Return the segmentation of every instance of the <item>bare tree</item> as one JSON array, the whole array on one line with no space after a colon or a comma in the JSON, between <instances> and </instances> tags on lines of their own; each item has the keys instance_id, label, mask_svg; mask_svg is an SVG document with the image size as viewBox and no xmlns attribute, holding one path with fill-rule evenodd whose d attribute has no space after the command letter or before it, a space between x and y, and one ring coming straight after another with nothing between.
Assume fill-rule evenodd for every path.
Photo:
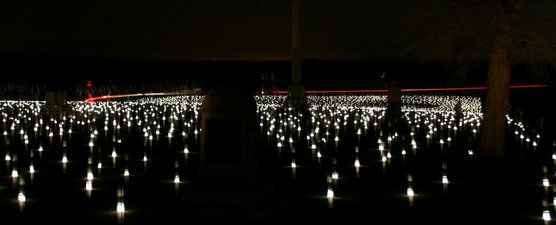
<instances>
[{"instance_id":1,"label":"bare tree","mask_svg":"<svg viewBox=\"0 0 556 225\"><path fill-rule=\"evenodd\" d=\"M505 133L506 115L508 108L509 94L512 66L518 62L525 62L530 65L534 74L542 74L548 66L556 65L556 39L553 26L549 21L556 21L556 17L551 12L556 6L555 2L540 0L432 0L430 1L415 1L413 14L407 22L410 28L408 38L408 50L421 60L448 60L458 65L459 71L464 71L480 61L487 61L488 67L486 74L487 91L483 112L483 121L481 126L480 147L480 154L484 156L505 156Z\"/></svg>"}]
</instances>

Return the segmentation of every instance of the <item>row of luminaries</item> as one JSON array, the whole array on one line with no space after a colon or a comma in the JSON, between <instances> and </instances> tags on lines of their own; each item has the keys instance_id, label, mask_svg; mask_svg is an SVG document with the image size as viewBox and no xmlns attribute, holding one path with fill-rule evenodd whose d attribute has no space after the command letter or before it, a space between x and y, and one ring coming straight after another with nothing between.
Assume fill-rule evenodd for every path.
<instances>
[{"instance_id":1,"label":"row of luminaries","mask_svg":"<svg viewBox=\"0 0 556 225\"><path fill-rule=\"evenodd\" d=\"M126 190L134 189L132 180L141 177L156 177L159 186L171 186L176 194L186 190L193 167L198 166L200 133L200 109L203 96L176 96L172 97L140 99L136 101L83 103L73 101L73 114L59 118L49 117L40 112L45 102L21 102L13 101L1 103L2 135L0 151L5 157L5 167L0 169L9 177L2 182L13 196L14 202L1 207L16 209L23 213L42 199L49 199L41 188L60 188L39 178L57 180L63 183L77 178L78 191L89 199L95 199L95 195L104 196L101 192L115 193L105 197L99 197L98 201L115 203L111 207L91 209L98 211L115 211L121 221L130 208L126 203ZM476 154L481 119L479 98L465 96L404 96L403 122L395 125L384 120L385 96L366 96L309 96L311 107L308 123L302 123L301 116L280 110L284 96L256 96L260 134L265 141L264 147L273 157L274 166L283 170L282 179L286 181L290 179L324 180L323 186L314 191L321 194L326 206L333 208L335 199L342 199L338 195L339 181L352 179L371 180L386 173L402 181L397 183L408 205L413 205L415 197L427 192L444 192L454 180L450 173L451 168L461 168L466 166L450 164L472 161ZM519 122L508 118L508 122L524 156L529 152L536 151L543 137ZM462 103L464 117L457 121L452 108L458 101ZM415 186L419 183L438 183L439 189L415 190ZM546 220L550 220L550 212L538 212ZM549 178L538 181L547 187L551 186ZM432 163L421 169L420 160ZM422 171L431 172L432 176L419 176ZM553 195L547 192L545 202ZM77 204L89 204L85 200ZM154 188L159 191L165 188Z\"/></svg>"}]
</instances>

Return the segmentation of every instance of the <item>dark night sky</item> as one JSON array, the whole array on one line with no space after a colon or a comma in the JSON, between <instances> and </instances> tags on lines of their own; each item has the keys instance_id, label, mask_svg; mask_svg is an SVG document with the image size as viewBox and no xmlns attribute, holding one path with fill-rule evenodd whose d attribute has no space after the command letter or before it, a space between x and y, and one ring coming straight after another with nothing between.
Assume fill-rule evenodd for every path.
<instances>
[{"instance_id":1,"label":"dark night sky","mask_svg":"<svg viewBox=\"0 0 556 225\"><path fill-rule=\"evenodd\" d=\"M0 54L61 54L112 57L156 58L169 59L208 59L265 60L288 59L290 54L290 34L291 2L287 0L1 0L0 5ZM367 59L397 57L396 48L399 37L399 17L409 10L405 0L372 1L366 0L302 0L302 49L304 57L325 59L336 58L356 58Z\"/></svg>"},{"instance_id":2,"label":"dark night sky","mask_svg":"<svg viewBox=\"0 0 556 225\"><path fill-rule=\"evenodd\" d=\"M0 54L42 54L75 55L126 58L176 59L261 60L282 60L290 58L290 34L291 0L1 0L0 5ZM301 0L302 14L302 55L306 58L329 59L345 58L362 59L395 59L405 57L400 50L401 42L412 38L405 29L411 13L415 13L415 6L427 1L399 0ZM554 14L556 1L545 1L544 6L536 11L528 10L527 14ZM531 25L554 27L552 23L537 19L525 23ZM485 2L484 0L465 0L471 4ZM448 2L454 0L438 0Z\"/></svg>"}]
</instances>

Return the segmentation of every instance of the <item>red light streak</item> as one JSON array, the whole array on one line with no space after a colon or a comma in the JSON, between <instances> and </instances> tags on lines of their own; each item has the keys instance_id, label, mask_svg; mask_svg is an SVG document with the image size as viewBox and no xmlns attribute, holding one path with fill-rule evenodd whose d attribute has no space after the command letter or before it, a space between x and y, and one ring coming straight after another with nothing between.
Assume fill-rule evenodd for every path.
<instances>
[{"instance_id":1,"label":"red light streak","mask_svg":"<svg viewBox=\"0 0 556 225\"><path fill-rule=\"evenodd\" d=\"M109 95L93 97L85 99L85 102L92 102L102 100L104 100L118 98L133 97L146 96L146 94L136 93L138 94L127 94L113 95Z\"/></svg>"},{"instance_id":2,"label":"red light streak","mask_svg":"<svg viewBox=\"0 0 556 225\"><path fill-rule=\"evenodd\" d=\"M133 97L150 96L158 96L179 95L184 93L176 92L172 92L170 93L143 93L131 94L109 95L93 97L90 97L84 100L89 103L95 101L111 99L118 98ZM388 91L384 89L368 89L370 90L362 89L357 90L309 90L304 92L307 94L335 94L358 93L385 93ZM442 91L468 91L485 90L488 88L484 86L478 86L474 87L466 87L444 88L427 88L401 89L402 92L419 92ZM531 84L529 85L512 85L509 87L513 89L534 88L545 88L550 86L545 85L535 84ZM282 94L288 94L288 91L276 91L272 93L281 95Z\"/></svg>"},{"instance_id":3,"label":"red light streak","mask_svg":"<svg viewBox=\"0 0 556 225\"><path fill-rule=\"evenodd\" d=\"M96 101L103 100L119 98L133 97L152 96L159 96L178 95L182 94L184 93L176 92L172 92L166 93L162 92L160 93L145 93L127 94L109 95L93 97L88 97L90 98L85 99L85 102L89 102L88 103Z\"/></svg>"}]
</instances>

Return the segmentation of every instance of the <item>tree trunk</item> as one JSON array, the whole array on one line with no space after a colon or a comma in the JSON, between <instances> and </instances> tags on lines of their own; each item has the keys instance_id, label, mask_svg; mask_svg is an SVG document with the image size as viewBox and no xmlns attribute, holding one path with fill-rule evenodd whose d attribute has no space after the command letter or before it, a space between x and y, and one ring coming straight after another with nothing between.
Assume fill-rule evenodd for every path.
<instances>
[{"instance_id":1,"label":"tree trunk","mask_svg":"<svg viewBox=\"0 0 556 225\"><path fill-rule=\"evenodd\" d=\"M509 54L512 42L512 38L507 29L509 28L507 18L499 18L501 21L500 31L495 34L492 52L491 52L488 70L486 100L483 111L483 121L481 127L481 137L480 154L483 156L501 157L506 155L505 142L505 130L506 120L505 116L508 108L509 92L509 88L511 73L511 60Z\"/></svg>"}]
</instances>

